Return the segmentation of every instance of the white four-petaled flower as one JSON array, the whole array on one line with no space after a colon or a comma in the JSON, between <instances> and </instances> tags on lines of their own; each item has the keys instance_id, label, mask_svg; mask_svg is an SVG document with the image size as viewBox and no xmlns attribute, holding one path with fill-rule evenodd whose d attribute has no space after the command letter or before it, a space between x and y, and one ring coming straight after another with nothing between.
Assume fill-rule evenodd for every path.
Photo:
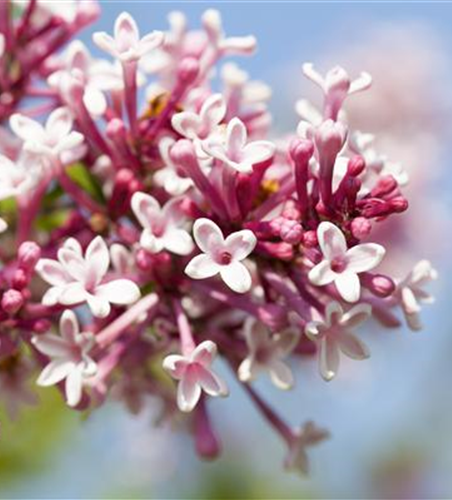
<instances>
[{"instance_id":1,"label":"white four-petaled flower","mask_svg":"<svg viewBox=\"0 0 452 500\"><path fill-rule=\"evenodd\" d=\"M430 303L434 302L434 296L423 290L423 286L427 284L429 281L437 279L438 275L437 271L432 266L428 260L422 260L417 263L404 280L398 284L396 294L399 298L408 326L415 331L421 329L421 324L419 314L421 308L420 303Z\"/></svg>"},{"instance_id":2,"label":"white four-petaled flower","mask_svg":"<svg viewBox=\"0 0 452 500\"><path fill-rule=\"evenodd\" d=\"M133 195L131 202L132 210L143 228L140 240L140 244L143 248L151 253L158 253L165 249L178 255L188 255L193 251L194 245L191 237L185 228L187 223L187 219L180 207L181 198L170 199L162 208L156 199L152 196L142 192L138 192Z\"/></svg>"},{"instance_id":3,"label":"white four-petaled flower","mask_svg":"<svg viewBox=\"0 0 452 500\"><path fill-rule=\"evenodd\" d=\"M225 239L220 228L212 221L204 217L195 221L193 232L196 243L203 253L194 257L187 265L185 272L188 276L194 279L206 279L219 274L228 287L238 293L244 293L250 290L252 283L251 274L242 262L253 250L258 241L252 231L246 229L232 233Z\"/></svg>"},{"instance_id":4,"label":"white four-petaled flower","mask_svg":"<svg viewBox=\"0 0 452 500\"><path fill-rule=\"evenodd\" d=\"M24 141L24 150L44 156L51 160L64 160L63 154L69 154L82 145L84 138L82 134L73 130L73 118L68 108L64 107L60 107L53 111L49 116L44 126L38 122L20 114L15 114L10 117L10 125L13 131L18 137Z\"/></svg>"},{"instance_id":5,"label":"white four-petaled flower","mask_svg":"<svg viewBox=\"0 0 452 500\"><path fill-rule=\"evenodd\" d=\"M385 248L378 244L370 243L360 244L348 249L345 237L340 229L335 225L329 222L323 222L318 226L317 234L320 247L324 258L320 263L313 267L309 273L309 279L315 286L322 286L334 282L339 293L346 302L356 302L360 296L360 283L358 274L372 269L380 263L385 254Z\"/></svg>"},{"instance_id":6,"label":"white four-petaled flower","mask_svg":"<svg viewBox=\"0 0 452 500\"><path fill-rule=\"evenodd\" d=\"M319 364L320 372L323 378L328 381L332 380L336 375L338 370L340 361L339 356L340 352L353 359L364 359L369 357L369 352L366 346L350 330L356 328L369 318L371 314L371 306L367 304L358 304L345 313L338 302L332 301L327 305L325 313L325 319L322 321L311 321L306 326L305 331L308 338L317 344L319 351Z\"/></svg>"},{"instance_id":7,"label":"white four-petaled flower","mask_svg":"<svg viewBox=\"0 0 452 500\"><path fill-rule=\"evenodd\" d=\"M93 36L93 40L101 49L123 62L130 62L137 61L145 55L163 43L164 35L161 31L154 31L140 38L139 30L135 21L129 13L123 12L117 17L114 27L114 38L105 32L96 32Z\"/></svg>"},{"instance_id":8,"label":"white four-petaled flower","mask_svg":"<svg viewBox=\"0 0 452 500\"><path fill-rule=\"evenodd\" d=\"M105 280L110 264L110 256L108 248L102 237L98 236L87 246L84 256L80 244L72 238L68 239L58 251L58 261L49 259L40 259L36 268L41 277L53 286L46 293L42 300L43 304L51 306L59 303L63 305L73 305L87 302L93 315L97 317L107 317L111 309L110 304L123 305L129 305L135 302L140 296L139 288L133 281L126 279L117 279L110 281Z\"/></svg>"},{"instance_id":9,"label":"white four-petaled flower","mask_svg":"<svg viewBox=\"0 0 452 500\"><path fill-rule=\"evenodd\" d=\"M66 378L65 387L66 399L69 406L75 406L81 401L83 385L86 379L95 375L97 370L97 364L89 357L89 353L95 342L93 333L80 332L77 317L71 310L65 310L60 319L60 330L61 336L50 334L45 334L34 336L32 341L37 350L49 357L51 361L42 371L37 381L37 385L48 386L57 384Z\"/></svg>"},{"instance_id":10,"label":"white four-petaled flower","mask_svg":"<svg viewBox=\"0 0 452 500\"><path fill-rule=\"evenodd\" d=\"M163 367L174 379L179 380L177 392L177 401L180 411L191 412L199 400L202 390L211 396L220 396L224 397L228 395L228 389L226 383L211 370L211 365L217 353L217 349L216 344L209 340L201 343L188 356L176 355L170 355L165 358L163 362Z\"/></svg>"},{"instance_id":11,"label":"white four-petaled flower","mask_svg":"<svg viewBox=\"0 0 452 500\"><path fill-rule=\"evenodd\" d=\"M277 387L284 390L290 389L293 386L294 380L290 367L282 360L290 354L297 344L299 337L293 329L273 334L261 323L252 318L248 318L245 323L243 331L249 351L249 355L243 360L238 369L238 373L239 379L243 382L249 382L253 380L262 372L268 372L272 382Z\"/></svg>"},{"instance_id":12,"label":"white four-petaled flower","mask_svg":"<svg viewBox=\"0 0 452 500\"><path fill-rule=\"evenodd\" d=\"M246 127L242 121L238 118L234 118L228 123L225 137L219 136L214 136L202 142L202 147L207 154L223 162L228 166L237 171L243 173L252 173L254 165L258 164L270 159L275 154L275 148L274 144L268 141L260 140L251 142L247 144L247 132Z\"/></svg>"}]
</instances>

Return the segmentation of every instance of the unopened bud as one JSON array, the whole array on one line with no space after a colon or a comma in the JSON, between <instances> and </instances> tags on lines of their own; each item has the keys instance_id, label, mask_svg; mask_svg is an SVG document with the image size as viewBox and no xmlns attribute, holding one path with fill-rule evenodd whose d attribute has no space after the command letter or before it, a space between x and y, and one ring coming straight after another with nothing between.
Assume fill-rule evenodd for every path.
<instances>
[{"instance_id":1,"label":"unopened bud","mask_svg":"<svg viewBox=\"0 0 452 500\"><path fill-rule=\"evenodd\" d=\"M4 311L10 315L14 314L22 307L24 303L24 299L22 295L18 290L10 289L4 293L1 301L1 305Z\"/></svg>"},{"instance_id":2,"label":"unopened bud","mask_svg":"<svg viewBox=\"0 0 452 500\"><path fill-rule=\"evenodd\" d=\"M19 266L23 269L27 271L32 271L35 267L37 263L41 256L41 250L39 246L34 242L30 241L26 241L19 246L18 252L18 256Z\"/></svg>"},{"instance_id":3,"label":"unopened bud","mask_svg":"<svg viewBox=\"0 0 452 500\"><path fill-rule=\"evenodd\" d=\"M359 240L366 238L370 234L372 227L372 225L370 221L364 217L357 217L352 220L350 228L353 237Z\"/></svg>"}]
</instances>

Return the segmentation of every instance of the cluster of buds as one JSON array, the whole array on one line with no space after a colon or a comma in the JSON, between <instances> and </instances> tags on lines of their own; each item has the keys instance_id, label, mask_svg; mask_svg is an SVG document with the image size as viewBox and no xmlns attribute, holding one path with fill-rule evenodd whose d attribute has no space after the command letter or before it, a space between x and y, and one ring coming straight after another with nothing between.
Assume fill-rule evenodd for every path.
<instances>
[{"instance_id":1,"label":"cluster of buds","mask_svg":"<svg viewBox=\"0 0 452 500\"><path fill-rule=\"evenodd\" d=\"M400 189L407 180L406 174L375 151L369 135L350 131L343 108L347 96L368 89L372 79L365 72L353 81L342 67L333 68L323 77L308 63L302 70L323 92L323 110L301 100L295 106L302 119L295 133L276 142L267 138L272 118L266 106L271 92L265 84L253 81L234 63L225 63L217 74L213 70L224 57L251 54L257 45L253 36L226 37L218 11L206 10L200 30L188 31L185 17L177 11L169 15L170 30L141 35L134 19L124 12L116 20L112 34L96 32L92 40L107 56L96 60L79 40L71 42L61 54L56 50L99 12L94 1L52 3L36 0L19 4L6 0L0 4L0 27L4 48L0 63L2 136L14 135L0 158L1 259L0 282L0 399L15 409L18 402L37 403L27 384L31 373L41 370L36 384L58 387L69 406L79 411L100 406L110 395L121 399L133 412L141 410L149 394L161 400L165 419L186 411L199 455L213 459L220 451L220 441L208 411L208 398L229 395L227 384L214 365L217 356L240 382L257 409L289 447L285 467L308 471L306 448L325 439L329 433L310 421L293 430L253 386L253 381L266 375L277 388L288 391L296 382L292 368L303 357L318 356L321 377L330 382L338 373L341 355L360 360L370 355L355 329L372 316L385 327L400 326L399 309L412 329L419 329L420 303L431 300L422 287L437 274L426 260L419 262L405 279L396 279L375 270L385 256L385 246L370 241L373 228L409 207ZM39 98L39 107L31 107L34 98Z\"/></svg>"}]
</instances>

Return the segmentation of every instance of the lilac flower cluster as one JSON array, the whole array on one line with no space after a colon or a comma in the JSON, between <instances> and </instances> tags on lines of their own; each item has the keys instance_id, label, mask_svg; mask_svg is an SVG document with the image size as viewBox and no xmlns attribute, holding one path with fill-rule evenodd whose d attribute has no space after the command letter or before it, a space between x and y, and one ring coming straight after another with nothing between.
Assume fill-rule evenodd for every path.
<instances>
[{"instance_id":1,"label":"lilac flower cluster","mask_svg":"<svg viewBox=\"0 0 452 500\"><path fill-rule=\"evenodd\" d=\"M303 65L304 74L320 88L324 100L321 111L302 99L295 107L301 118L296 132L277 141L267 138L272 119L267 107L271 90L230 61L221 66L218 79L214 70L225 56L250 55L257 44L253 36L226 37L218 11L208 9L201 18L202 29L189 32L183 13L169 14L170 31L141 35L133 18L125 12L116 19L113 34L95 33L92 40L105 54L105 59L95 59L80 41L72 41L61 54L59 49L100 12L94 0L57 3L32 0L0 2L0 114L1 118L0 197L2 244L0 319L0 397L14 413L18 402L37 403L27 384L30 375L40 370L37 385L59 387L68 405L78 410L100 406L111 393L137 412L150 394L162 401L165 418L188 411L198 453L206 458L218 455L221 446L207 409L207 397L228 396L229 388L214 366L216 356L226 362L262 415L287 444L286 468L308 471L306 448L328 437L328 432L311 422L293 430L253 387L252 381L266 374L278 389L291 389L295 380L290 365L307 356L318 356L321 377L330 382L338 373L341 355L360 360L370 355L355 329L372 316L386 328L401 325L396 311L402 310L411 329L420 329L420 303L431 301L423 286L437 275L428 261L420 261L403 280L375 271L385 256L385 247L371 241L372 228L409 207L400 189L408 180L400 166L375 151L370 135L351 130L343 107L346 98L371 86L371 77L365 72L354 80L339 66L320 76L311 64Z\"/></svg>"}]
</instances>

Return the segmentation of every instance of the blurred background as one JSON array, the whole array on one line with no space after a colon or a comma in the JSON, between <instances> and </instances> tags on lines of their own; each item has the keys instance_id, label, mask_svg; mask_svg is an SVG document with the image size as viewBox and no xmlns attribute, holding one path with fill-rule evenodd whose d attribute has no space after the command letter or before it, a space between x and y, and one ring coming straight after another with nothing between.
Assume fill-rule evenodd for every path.
<instances>
[{"instance_id":1,"label":"blurred background","mask_svg":"<svg viewBox=\"0 0 452 500\"><path fill-rule=\"evenodd\" d=\"M264 381L257 384L294 426L310 418L330 429L333 438L310 450L311 474L307 479L285 473L281 465L285 449L223 367L218 368L230 380L231 396L223 401L211 401L211 410L223 443L223 456L214 463L199 462L189 437L176 429L153 427L159 409L151 399L147 410L135 417L113 402L83 418L66 408L55 390L40 391L41 406L23 411L14 424L0 414L0 498L400 498L452 498L452 372L451 263L451 194L452 112L452 3L362 2L150 2L101 1L104 16L84 34L83 40L90 46L92 32L100 30L111 32L115 17L125 8L136 18L142 31L167 28L166 16L170 10L182 10L195 28L203 11L213 6L221 11L226 32L231 35L255 34L260 46L255 57L238 61L253 77L271 84L275 135L295 129L298 119L293 106L297 99L308 96L320 103L320 95L301 74L302 62L311 61L322 71L338 63L355 75L365 69L375 77L372 91L352 98L346 106L352 127L378 134L378 149L405 166L412 179L407 191L411 209L394 227L396 235L388 264L401 277L422 257L433 261L441 277L431 288L438 301L423 311L424 331L370 329L362 333L373 354L366 363L346 362L337 379L327 385L319 376L313 359L297 365L297 388L282 394Z\"/></svg>"}]
</instances>

